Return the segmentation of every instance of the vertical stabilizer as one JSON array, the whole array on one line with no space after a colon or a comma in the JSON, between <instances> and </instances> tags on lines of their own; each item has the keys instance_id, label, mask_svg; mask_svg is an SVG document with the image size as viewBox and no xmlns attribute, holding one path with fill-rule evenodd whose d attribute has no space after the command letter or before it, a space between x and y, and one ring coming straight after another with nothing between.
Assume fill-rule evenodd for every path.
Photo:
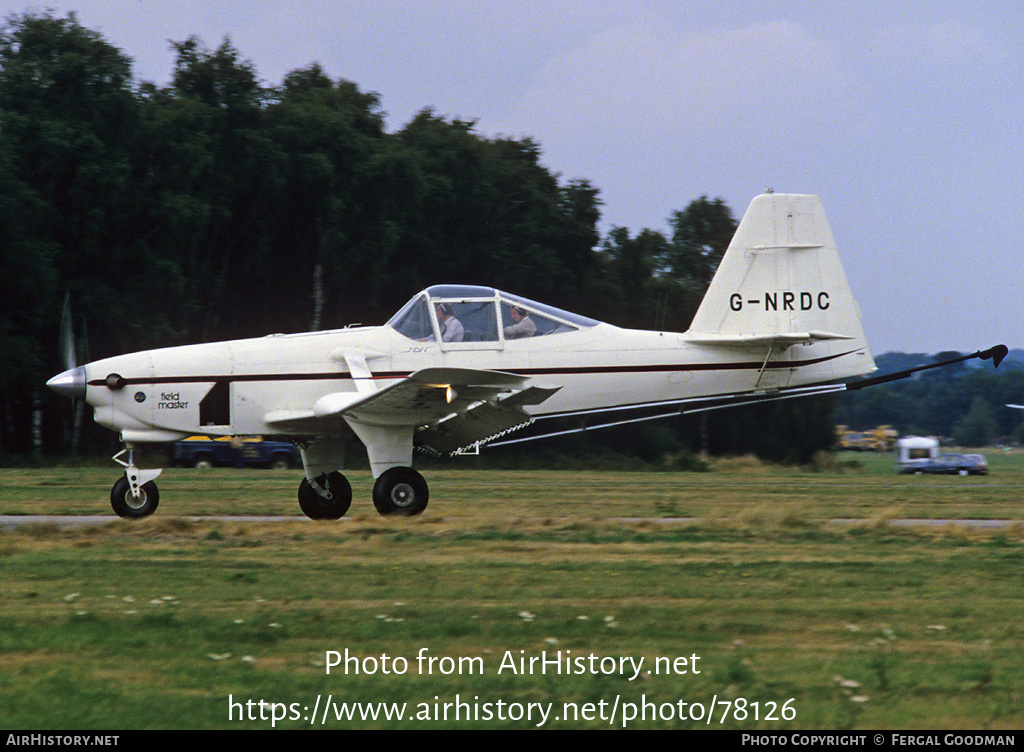
<instances>
[{"instance_id":1,"label":"vertical stabilizer","mask_svg":"<svg viewBox=\"0 0 1024 752\"><path fill-rule=\"evenodd\" d=\"M875 370L863 330L859 308L850 291L820 199L816 195L772 194L759 195L751 202L717 271L687 334L689 341L710 346L768 348L766 358L784 357L798 369L814 360L816 377L846 378Z\"/></svg>"}]
</instances>

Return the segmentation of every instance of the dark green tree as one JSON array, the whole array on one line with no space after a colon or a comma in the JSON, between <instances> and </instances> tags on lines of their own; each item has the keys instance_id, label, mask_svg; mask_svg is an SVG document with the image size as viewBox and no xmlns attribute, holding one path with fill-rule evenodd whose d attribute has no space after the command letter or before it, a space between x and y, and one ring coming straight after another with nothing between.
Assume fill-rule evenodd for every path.
<instances>
[{"instance_id":1,"label":"dark green tree","mask_svg":"<svg viewBox=\"0 0 1024 752\"><path fill-rule=\"evenodd\" d=\"M0 161L4 175L0 183L5 289L1 302L6 360L5 445L20 451L26 446L30 410L40 417L47 397L38 393L46 376L64 365L58 359L57 335L63 294L70 292L80 314L94 320L89 334L100 347L112 341L122 320L146 309L132 285L136 247L126 220L132 214L133 200L128 149L137 115L129 60L98 34L79 25L73 15L63 18L48 14L9 16L0 32ZM115 269L120 274L98 276L97 271Z\"/></svg>"},{"instance_id":2,"label":"dark green tree","mask_svg":"<svg viewBox=\"0 0 1024 752\"><path fill-rule=\"evenodd\" d=\"M655 272L667 252L668 242L662 233L644 229L633 238L627 228L615 226L601 244L600 257L601 276L599 286L603 299L601 317L618 325L633 328L654 328L658 317L657 307L661 304Z\"/></svg>"},{"instance_id":3,"label":"dark green tree","mask_svg":"<svg viewBox=\"0 0 1024 752\"><path fill-rule=\"evenodd\" d=\"M996 424L990 404L981 396L973 398L969 412L958 421L953 431L953 435L958 445L966 447L981 447L990 445L995 437Z\"/></svg>"},{"instance_id":4,"label":"dark green tree","mask_svg":"<svg viewBox=\"0 0 1024 752\"><path fill-rule=\"evenodd\" d=\"M691 280L705 287L709 284L737 228L737 223L728 205L721 198L709 199L705 195L691 202L685 209L674 211L669 221L672 231L671 246L664 260L664 270L673 277L682 280Z\"/></svg>"},{"instance_id":5,"label":"dark green tree","mask_svg":"<svg viewBox=\"0 0 1024 752\"><path fill-rule=\"evenodd\" d=\"M79 25L73 16L61 18L48 15L11 17L0 36L0 123L7 152L10 181L32 195L25 208L32 216L21 227L31 233L32 242L52 249L54 263L82 306L88 309L113 308L111 319L125 309L123 277L97 285L95 269L131 263L132 238L126 234L124 219L131 209L130 159L127 147L136 121L137 108L131 87L130 60L95 33ZM59 304L49 299L44 303L53 307L54 327L59 317ZM103 337L105 328L97 321L96 336Z\"/></svg>"},{"instance_id":6,"label":"dark green tree","mask_svg":"<svg viewBox=\"0 0 1024 752\"><path fill-rule=\"evenodd\" d=\"M265 271L266 299L270 299L276 291L292 301L292 310L303 319L287 322L287 328L311 328L348 323L353 300L373 301L383 276L381 271L394 250L374 202L378 188L374 174L385 139L378 95L360 92L351 81L332 81L318 65L290 72L267 113L270 136L285 155L283 177L285 188L276 214L275 247ZM282 312L270 308L264 314L269 322Z\"/></svg>"},{"instance_id":7,"label":"dark green tree","mask_svg":"<svg viewBox=\"0 0 1024 752\"><path fill-rule=\"evenodd\" d=\"M153 99L162 110L152 115L166 139L152 142L149 150L168 148L174 162L163 162L169 172L153 174L161 194L157 204L166 222L176 228L174 235L178 248L168 248L161 256L177 258L188 284L187 298L198 303L197 318L189 323L187 338L206 340L254 333L249 323L254 288L266 275L273 216L283 191L283 154L267 133L264 115L269 93L261 87L254 67L226 40L215 50L207 50L196 37L175 44L177 58L170 88ZM279 311L287 311L292 302L282 299Z\"/></svg>"},{"instance_id":8,"label":"dark green tree","mask_svg":"<svg viewBox=\"0 0 1024 752\"><path fill-rule=\"evenodd\" d=\"M0 377L0 450L27 452L31 426L30 418L34 396L38 395L45 364L52 362L51 356L56 354L51 310L58 274L53 261L57 249L45 236L44 228L37 226L43 211L36 194L13 174L14 163L2 125L0 125L0 267L5 271L0 277ZM46 351L47 340L55 347L52 351Z\"/></svg>"},{"instance_id":9,"label":"dark green tree","mask_svg":"<svg viewBox=\"0 0 1024 752\"><path fill-rule=\"evenodd\" d=\"M408 202L401 231L401 262L391 268L391 278L407 290L439 282L490 284L561 305L580 287L592 260L598 201L596 191L584 182L561 187L556 177L540 164L540 149L532 140L486 139L475 133L472 121L446 120L425 109L396 134L406 162L414 176L415 193L405 197Z\"/></svg>"},{"instance_id":10,"label":"dark green tree","mask_svg":"<svg viewBox=\"0 0 1024 752\"><path fill-rule=\"evenodd\" d=\"M661 301L658 309L664 312L662 321L656 324L658 328L687 329L703 298L705 292L738 226L730 209L721 198L711 200L703 196L689 203L686 208L673 212L669 220L672 234L668 248L659 260L658 275L658 295Z\"/></svg>"}]
</instances>

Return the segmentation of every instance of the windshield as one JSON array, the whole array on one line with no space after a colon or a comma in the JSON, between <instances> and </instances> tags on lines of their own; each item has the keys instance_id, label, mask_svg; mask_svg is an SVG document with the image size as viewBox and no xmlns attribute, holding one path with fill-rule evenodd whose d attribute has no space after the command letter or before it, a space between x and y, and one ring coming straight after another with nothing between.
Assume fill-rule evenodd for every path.
<instances>
[{"instance_id":1,"label":"windshield","mask_svg":"<svg viewBox=\"0 0 1024 752\"><path fill-rule=\"evenodd\" d=\"M597 325L598 321L551 306L487 287L466 285L436 285L416 295L386 324L408 338L420 341L437 341L438 337L444 343L485 342L499 343L503 340L513 340L571 332Z\"/></svg>"},{"instance_id":2,"label":"windshield","mask_svg":"<svg viewBox=\"0 0 1024 752\"><path fill-rule=\"evenodd\" d=\"M408 302L387 324L408 338L421 341L433 336L433 331L429 316L428 304L425 296L422 293Z\"/></svg>"}]
</instances>

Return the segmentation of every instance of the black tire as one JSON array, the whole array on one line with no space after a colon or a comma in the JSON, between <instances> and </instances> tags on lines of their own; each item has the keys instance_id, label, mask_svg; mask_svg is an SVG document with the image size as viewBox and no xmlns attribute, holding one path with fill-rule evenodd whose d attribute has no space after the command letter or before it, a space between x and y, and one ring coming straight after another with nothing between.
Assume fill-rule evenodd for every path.
<instances>
[{"instance_id":1,"label":"black tire","mask_svg":"<svg viewBox=\"0 0 1024 752\"><path fill-rule=\"evenodd\" d=\"M140 496L136 499L132 494L128 478L121 476L112 488L110 497L112 507L115 513L122 518L137 519L151 515L157 508L159 501L159 494L156 484L151 481L142 485L140 489Z\"/></svg>"},{"instance_id":2,"label":"black tire","mask_svg":"<svg viewBox=\"0 0 1024 752\"><path fill-rule=\"evenodd\" d=\"M316 492L305 478L301 482L298 493L298 500L301 509L309 518L319 520L331 520L340 519L350 508L352 497L352 492L350 484L346 477L339 472L333 472L326 476L321 476L318 480L321 484L325 483L332 496L332 499L326 499Z\"/></svg>"},{"instance_id":3,"label":"black tire","mask_svg":"<svg viewBox=\"0 0 1024 752\"><path fill-rule=\"evenodd\" d=\"M281 470L290 469L292 466L292 459L287 453L279 453L274 455L273 455L269 463L270 469Z\"/></svg>"},{"instance_id":4,"label":"black tire","mask_svg":"<svg viewBox=\"0 0 1024 752\"><path fill-rule=\"evenodd\" d=\"M407 467L392 467L380 475L373 488L373 498L374 506L381 515L406 515L410 516L420 514L427 506L429 498L428 486L424 478L414 469Z\"/></svg>"}]
</instances>

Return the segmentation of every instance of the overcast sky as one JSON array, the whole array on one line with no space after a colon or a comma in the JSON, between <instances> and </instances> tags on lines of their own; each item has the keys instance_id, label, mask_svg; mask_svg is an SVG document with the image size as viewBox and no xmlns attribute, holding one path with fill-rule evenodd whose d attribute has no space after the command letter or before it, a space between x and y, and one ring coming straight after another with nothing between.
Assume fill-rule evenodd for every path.
<instances>
[{"instance_id":1,"label":"overcast sky","mask_svg":"<svg viewBox=\"0 0 1024 752\"><path fill-rule=\"evenodd\" d=\"M442 115L476 120L481 134L529 137L540 143L545 165L566 179L587 178L600 190L604 202L602 225L667 230L666 217L701 195L724 198L739 218L753 196L765 190L821 194L874 351L974 350L1001 342L1023 348L1021 303L1024 105L1024 5L1014 2L951 2L828 3L796 0L750 2L499 0L81 0L44 4L61 15L69 11L133 59L136 78L165 84L174 64L169 42L197 35L212 49L227 36L268 85L278 85L287 72L316 61L331 75L380 94L390 129L398 129L425 106ZM13 13L41 7L9 5Z\"/></svg>"}]
</instances>

